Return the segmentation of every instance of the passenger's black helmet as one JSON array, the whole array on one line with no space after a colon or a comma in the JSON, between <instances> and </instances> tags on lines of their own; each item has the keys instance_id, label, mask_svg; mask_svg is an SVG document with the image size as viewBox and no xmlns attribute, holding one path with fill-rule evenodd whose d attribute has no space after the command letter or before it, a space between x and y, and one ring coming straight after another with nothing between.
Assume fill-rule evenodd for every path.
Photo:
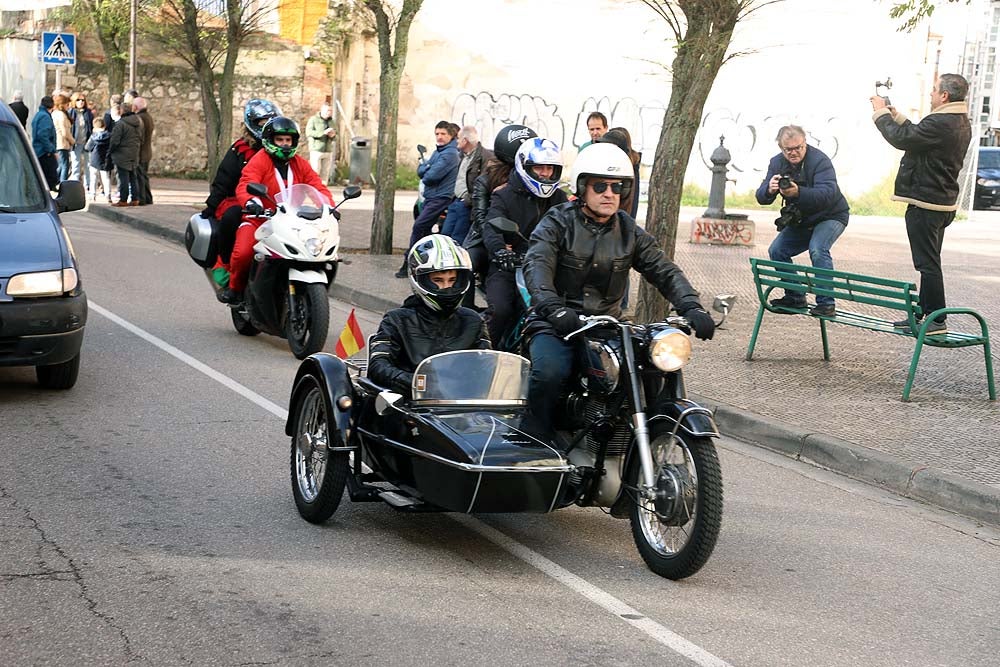
<instances>
[{"instance_id":1,"label":"passenger's black helmet","mask_svg":"<svg viewBox=\"0 0 1000 667\"><path fill-rule=\"evenodd\" d=\"M497 134L494 143L493 151L497 158L510 165L514 164L516 154L522 143L528 139L533 138L538 136L536 132L524 125L518 124L513 124L505 127Z\"/></svg>"}]
</instances>

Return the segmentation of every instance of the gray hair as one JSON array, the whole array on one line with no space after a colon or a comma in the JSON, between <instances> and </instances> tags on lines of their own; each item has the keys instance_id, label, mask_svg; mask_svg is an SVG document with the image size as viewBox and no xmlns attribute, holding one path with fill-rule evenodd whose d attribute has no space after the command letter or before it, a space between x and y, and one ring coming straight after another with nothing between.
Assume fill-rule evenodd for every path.
<instances>
[{"instance_id":1,"label":"gray hair","mask_svg":"<svg viewBox=\"0 0 1000 667\"><path fill-rule=\"evenodd\" d=\"M805 139L807 135L804 129L801 126L789 124L780 128L775 139L779 146L782 139L787 137L800 136Z\"/></svg>"},{"instance_id":2,"label":"gray hair","mask_svg":"<svg viewBox=\"0 0 1000 667\"><path fill-rule=\"evenodd\" d=\"M467 125L459 129L458 138L466 140L471 143L478 143L478 132L475 126Z\"/></svg>"},{"instance_id":3,"label":"gray hair","mask_svg":"<svg viewBox=\"0 0 1000 667\"><path fill-rule=\"evenodd\" d=\"M12 94L12 101L23 101L23 92L20 90L15 90Z\"/></svg>"},{"instance_id":4,"label":"gray hair","mask_svg":"<svg viewBox=\"0 0 1000 667\"><path fill-rule=\"evenodd\" d=\"M968 91L969 85L966 79L959 74L947 73L939 76L938 83L938 92L943 93L947 93L949 97L949 102L965 101Z\"/></svg>"}]
</instances>

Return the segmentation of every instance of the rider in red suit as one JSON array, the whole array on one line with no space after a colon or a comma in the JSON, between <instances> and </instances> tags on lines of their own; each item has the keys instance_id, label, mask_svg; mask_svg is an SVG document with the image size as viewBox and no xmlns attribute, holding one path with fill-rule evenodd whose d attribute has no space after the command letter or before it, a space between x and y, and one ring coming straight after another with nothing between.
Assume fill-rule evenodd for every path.
<instances>
[{"instance_id":1,"label":"rider in red suit","mask_svg":"<svg viewBox=\"0 0 1000 667\"><path fill-rule=\"evenodd\" d=\"M267 123L262 132L263 151L259 151L244 168L235 194L240 207L261 210L274 207L273 201L262 202L247 191L249 183L260 183L266 186L269 196L273 197L295 184L307 184L319 191L332 204L333 199L327 187L305 159L295 155L300 135L295 122L285 117L277 117ZM225 303L235 303L240 301L246 285L253 253L254 233L264 220L258 217L247 217L237 231L235 244L231 255L229 287L218 293L219 300Z\"/></svg>"},{"instance_id":2,"label":"rider in red suit","mask_svg":"<svg viewBox=\"0 0 1000 667\"><path fill-rule=\"evenodd\" d=\"M270 101L259 99L251 99L246 103L244 111L244 125L242 136L235 141L225 155L219 165L210 187L210 191L202 217L218 219L217 229L219 252L221 265L228 268L237 230L242 221L242 211L235 197L235 192L243 169L261 147L261 135L263 126L270 120L280 115L278 108Z\"/></svg>"}]
</instances>

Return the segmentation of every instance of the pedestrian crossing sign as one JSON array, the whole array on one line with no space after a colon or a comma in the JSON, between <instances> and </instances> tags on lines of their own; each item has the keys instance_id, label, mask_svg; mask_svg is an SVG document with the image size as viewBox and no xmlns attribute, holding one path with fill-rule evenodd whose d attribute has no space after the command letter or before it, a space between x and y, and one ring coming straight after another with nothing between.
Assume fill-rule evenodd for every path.
<instances>
[{"instance_id":1,"label":"pedestrian crossing sign","mask_svg":"<svg viewBox=\"0 0 1000 667\"><path fill-rule=\"evenodd\" d=\"M41 46L42 62L46 64L74 66L76 58L76 35L71 33L43 32Z\"/></svg>"}]
</instances>

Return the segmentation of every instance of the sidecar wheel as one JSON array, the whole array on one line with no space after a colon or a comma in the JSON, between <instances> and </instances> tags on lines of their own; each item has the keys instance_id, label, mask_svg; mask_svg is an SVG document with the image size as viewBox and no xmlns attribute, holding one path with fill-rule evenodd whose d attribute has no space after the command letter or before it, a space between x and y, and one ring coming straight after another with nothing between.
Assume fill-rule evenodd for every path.
<instances>
[{"instance_id":1,"label":"sidecar wheel","mask_svg":"<svg viewBox=\"0 0 1000 667\"><path fill-rule=\"evenodd\" d=\"M256 336L261 332L251 322L247 313L245 305L242 304L237 307L230 308L232 322L235 329L239 334L246 336Z\"/></svg>"},{"instance_id":2,"label":"sidecar wheel","mask_svg":"<svg viewBox=\"0 0 1000 667\"><path fill-rule=\"evenodd\" d=\"M654 465L657 471L657 499L651 500L637 496L629 506L629 514L633 537L639 552L649 568L658 575L674 580L685 578L697 572L707 561L715 546L721 525L723 502L723 486L720 466L713 442L708 438L692 437L679 433L675 439L670 437L670 428L658 423L649 432ZM641 487L641 469L636 456L628 479L637 487Z\"/></svg>"},{"instance_id":3,"label":"sidecar wheel","mask_svg":"<svg viewBox=\"0 0 1000 667\"><path fill-rule=\"evenodd\" d=\"M289 299L289 309L286 327L286 335L290 349L297 359L304 359L314 353L321 351L326 341L329 325L329 300L326 285L321 283L296 284L296 294Z\"/></svg>"},{"instance_id":4,"label":"sidecar wheel","mask_svg":"<svg viewBox=\"0 0 1000 667\"><path fill-rule=\"evenodd\" d=\"M291 442L291 455L290 460L292 491L296 506L301 516L310 523L323 523L336 511L343 495L349 464L348 452L329 452L329 447L342 445L341 435L335 423L330 421L331 409L324 391L314 377L306 376L303 380L303 392L294 409L295 430Z\"/></svg>"}]
</instances>

